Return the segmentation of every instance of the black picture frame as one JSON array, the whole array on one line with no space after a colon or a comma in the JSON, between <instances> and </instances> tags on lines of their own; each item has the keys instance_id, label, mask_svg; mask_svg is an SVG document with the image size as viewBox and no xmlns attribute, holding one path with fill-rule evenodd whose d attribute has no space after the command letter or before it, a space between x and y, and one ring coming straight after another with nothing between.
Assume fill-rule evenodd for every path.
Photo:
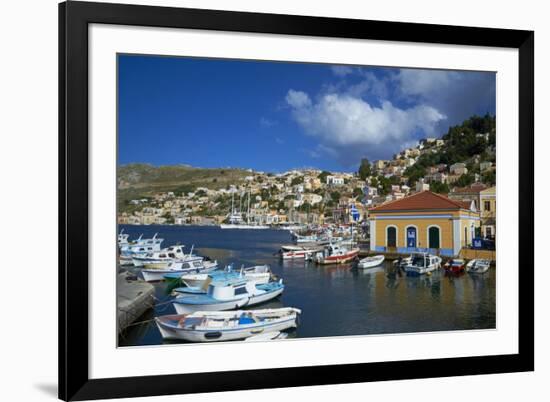
<instances>
[{"instance_id":1,"label":"black picture frame","mask_svg":"<svg viewBox=\"0 0 550 402\"><path fill-rule=\"evenodd\" d=\"M71 1L59 4L59 398L66 400L81 400L268 388L496 373L534 371L534 32L515 30L297 16L131 5ZM513 48L519 51L519 213L519 329L518 353L505 355L435 359L223 372L97 379L89 379L88 322L88 176L88 27L90 23L278 34L480 46Z\"/></svg>"}]
</instances>

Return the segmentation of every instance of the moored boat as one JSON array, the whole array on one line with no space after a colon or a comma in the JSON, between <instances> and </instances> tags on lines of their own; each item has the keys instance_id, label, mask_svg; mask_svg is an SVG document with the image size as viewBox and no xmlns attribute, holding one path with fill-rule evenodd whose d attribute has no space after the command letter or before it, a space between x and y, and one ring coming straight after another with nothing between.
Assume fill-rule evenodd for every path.
<instances>
[{"instance_id":1,"label":"moored boat","mask_svg":"<svg viewBox=\"0 0 550 402\"><path fill-rule=\"evenodd\" d=\"M466 266L466 270L468 273L475 274L480 274L484 273L488 271L490 266L490 260L482 259L474 259L470 261L469 261Z\"/></svg>"},{"instance_id":2,"label":"moored boat","mask_svg":"<svg viewBox=\"0 0 550 402\"><path fill-rule=\"evenodd\" d=\"M460 259L453 259L444 264L444 268L446 272L456 274L463 272L465 267L465 263L464 260Z\"/></svg>"},{"instance_id":3,"label":"moored boat","mask_svg":"<svg viewBox=\"0 0 550 402\"><path fill-rule=\"evenodd\" d=\"M209 277L222 277L225 275L233 274L233 276L240 276L259 284L268 283L271 278L271 268L267 265L257 265L259 266L243 267L238 271L228 270L220 271L216 271L209 274L207 273L195 273L185 274L180 277L182 283L189 287L203 287Z\"/></svg>"},{"instance_id":4,"label":"moored boat","mask_svg":"<svg viewBox=\"0 0 550 402\"><path fill-rule=\"evenodd\" d=\"M210 312L199 311L192 314L169 315L154 318L163 339L177 339L192 342L209 342L239 340L262 334L270 334L297 327L297 319L301 311L295 308L288 307L279 309L243 310L227 312Z\"/></svg>"},{"instance_id":5,"label":"moored boat","mask_svg":"<svg viewBox=\"0 0 550 402\"><path fill-rule=\"evenodd\" d=\"M167 274L172 274L181 276L188 273L206 273L214 270L218 267L217 261L203 261L202 258L200 260L186 261L172 261L164 268L145 268L140 271L145 281L149 282L160 281L164 280Z\"/></svg>"},{"instance_id":6,"label":"moored boat","mask_svg":"<svg viewBox=\"0 0 550 402\"><path fill-rule=\"evenodd\" d=\"M166 268L169 263L175 260L184 260L189 261L202 260L202 257L193 254L193 246L189 254L185 254L183 245L174 245L158 251L148 253L144 255L138 255L133 257L132 259L134 266L138 267L153 268Z\"/></svg>"},{"instance_id":7,"label":"moored boat","mask_svg":"<svg viewBox=\"0 0 550 402\"><path fill-rule=\"evenodd\" d=\"M314 254L320 251L324 248L321 246L317 246L313 245L309 246L303 245L304 246L296 245L285 245L281 247L280 254L281 258L285 260L288 259L305 259L309 256Z\"/></svg>"},{"instance_id":8,"label":"moored boat","mask_svg":"<svg viewBox=\"0 0 550 402\"><path fill-rule=\"evenodd\" d=\"M383 263L385 258L384 255L378 255L374 256L371 256L361 259L358 263L357 267L362 269L366 269L376 267L382 264Z\"/></svg>"},{"instance_id":9,"label":"moored boat","mask_svg":"<svg viewBox=\"0 0 550 402\"><path fill-rule=\"evenodd\" d=\"M243 306L249 306L261 303L277 297L283 292L284 288L282 281L263 284L257 284L242 277L219 278L214 275L211 282L209 284L205 294L197 294L181 296L175 298L172 303L178 314L183 314L192 313L198 311L219 311L237 309Z\"/></svg>"},{"instance_id":10,"label":"moored boat","mask_svg":"<svg viewBox=\"0 0 550 402\"><path fill-rule=\"evenodd\" d=\"M405 271L410 274L414 274L419 275L428 273L440 268L441 264L441 258L437 256L425 253L421 253L419 254L413 255L411 262L404 267Z\"/></svg>"},{"instance_id":11,"label":"moored boat","mask_svg":"<svg viewBox=\"0 0 550 402\"><path fill-rule=\"evenodd\" d=\"M354 259L358 256L359 252L359 248L354 248L348 249L347 247L341 246L337 244L330 244L325 247L323 251L318 253L313 257L313 261L321 265L332 264L345 263L350 261Z\"/></svg>"}]
</instances>

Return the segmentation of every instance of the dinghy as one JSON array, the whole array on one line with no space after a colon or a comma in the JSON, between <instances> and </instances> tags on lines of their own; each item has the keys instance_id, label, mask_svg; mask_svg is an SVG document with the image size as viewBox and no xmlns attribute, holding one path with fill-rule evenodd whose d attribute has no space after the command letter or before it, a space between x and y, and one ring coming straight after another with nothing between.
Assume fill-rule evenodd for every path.
<instances>
[{"instance_id":1,"label":"dinghy","mask_svg":"<svg viewBox=\"0 0 550 402\"><path fill-rule=\"evenodd\" d=\"M460 259L453 259L444 264L444 268L447 273L451 273L456 274L460 273L464 271L465 264L464 260Z\"/></svg>"},{"instance_id":2,"label":"dinghy","mask_svg":"<svg viewBox=\"0 0 550 402\"><path fill-rule=\"evenodd\" d=\"M178 314L186 314L198 311L221 311L235 309L245 306L249 306L261 303L277 297L283 292L284 286L281 280L264 284L257 284L242 277L219 278L214 275L212 277L205 294L184 295L175 298L172 303Z\"/></svg>"},{"instance_id":3,"label":"dinghy","mask_svg":"<svg viewBox=\"0 0 550 402\"><path fill-rule=\"evenodd\" d=\"M470 261L469 261L467 265L466 266L466 270L468 273L475 274L481 274L487 272L490 266L490 260L482 259L474 259Z\"/></svg>"},{"instance_id":4,"label":"dinghy","mask_svg":"<svg viewBox=\"0 0 550 402\"><path fill-rule=\"evenodd\" d=\"M270 334L297 327L297 319L301 311L295 308L278 308L280 309L243 310L228 312L207 312L202 311L189 314L171 315L156 317L155 321L163 339L170 339L183 340L191 342L210 342L240 340L266 333Z\"/></svg>"},{"instance_id":5,"label":"dinghy","mask_svg":"<svg viewBox=\"0 0 550 402\"><path fill-rule=\"evenodd\" d=\"M361 259L358 264L358 268L365 269L377 267L383 263L385 258L384 255L375 255L377 256L372 256Z\"/></svg>"}]
</instances>

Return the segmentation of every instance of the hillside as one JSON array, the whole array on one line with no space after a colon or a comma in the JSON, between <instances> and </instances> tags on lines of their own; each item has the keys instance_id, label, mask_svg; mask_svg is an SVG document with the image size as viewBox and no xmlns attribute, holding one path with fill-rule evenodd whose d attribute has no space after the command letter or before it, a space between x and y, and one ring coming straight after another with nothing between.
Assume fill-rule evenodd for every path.
<instances>
[{"instance_id":1,"label":"hillside","mask_svg":"<svg viewBox=\"0 0 550 402\"><path fill-rule=\"evenodd\" d=\"M234 184L251 173L241 169L225 168L198 168L185 165L161 166L157 167L147 164L127 164L119 167L117 172L118 176L118 205L119 211L128 211L133 208L127 203L132 199L152 197L155 193L171 191L178 195L193 191L198 187L204 187L212 189L226 188L229 184Z\"/></svg>"},{"instance_id":2,"label":"hillside","mask_svg":"<svg viewBox=\"0 0 550 402\"><path fill-rule=\"evenodd\" d=\"M473 116L460 124L449 128L448 132L441 138L446 141L442 147L435 149L433 153L426 153L420 156L415 164L407 169L404 174L409 180L409 185L414 185L419 178L424 177L426 168L440 164L451 165L458 162L464 162L470 172L456 184L462 186L471 184L474 180L474 172L479 172L479 163L486 161L495 162L496 158L495 150L496 140L496 117L488 114L482 117ZM494 186L495 174L491 172L481 176L481 181Z\"/></svg>"}]
</instances>

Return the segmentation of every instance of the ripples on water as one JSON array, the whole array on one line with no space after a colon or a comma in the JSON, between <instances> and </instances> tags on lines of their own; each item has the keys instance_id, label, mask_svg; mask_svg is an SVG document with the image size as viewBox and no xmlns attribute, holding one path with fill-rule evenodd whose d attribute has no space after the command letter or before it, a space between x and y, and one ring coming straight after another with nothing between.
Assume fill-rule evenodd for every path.
<instances>
[{"instance_id":1,"label":"ripples on water","mask_svg":"<svg viewBox=\"0 0 550 402\"><path fill-rule=\"evenodd\" d=\"M149 238L157 231L164 240L163 247L178 243L186 244L188 250L194 243L197 253L217 259L221 266L234 262L235 267L263 264L269 264L276 275L282 277L286 286L283 295L278 299L252 308L276 308L286 306L301 308L302 312L299 328L290 333L289 337L314 337L476 329L495 329L495 268L482 275L446 276L442 270L434 272L431 276L408 276L394 269L391 262L385 261L383 266L369 270L356 269L353 264L321 266L302 261L282 261L275 255L281 244L290 243L289 232L281 230L224 230L213 227L167 226L122 226L132 240L142 233ZM154 322L130 327L119 340L120 346L162 344L162 340ZM162 302L171 300L170 291L165 283L156 283L155 287L159 305L138 320L145 321L160 315L176 313L171 304Z\"/></svg>"}]
</instances>

